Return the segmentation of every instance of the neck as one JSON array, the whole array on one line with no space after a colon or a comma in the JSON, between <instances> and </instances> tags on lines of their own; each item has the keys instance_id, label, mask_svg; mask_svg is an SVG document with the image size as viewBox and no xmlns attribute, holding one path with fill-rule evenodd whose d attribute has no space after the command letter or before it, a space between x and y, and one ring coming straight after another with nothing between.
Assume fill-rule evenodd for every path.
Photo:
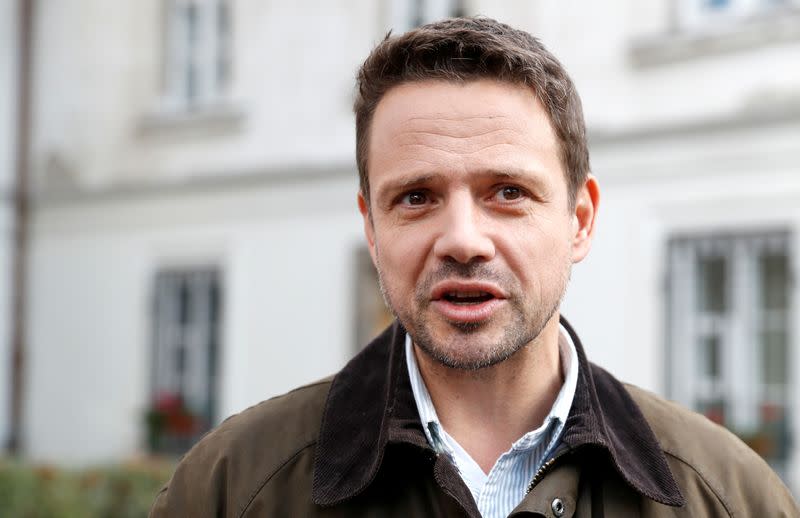
<instances>
[{"instance_id":1,"label":"neck","mask_svg":"<svg viewBox=\"0 0 800 518\"><path fill-rule=\"evenodd\" d=\"M450 368L442 365L414 346L415 357L442 426L487 473L503 453L509 450L514 441L540 426L549 412L564 382L559 355L559 322L557 313L548 323L537 338L505 361L478 371L467 371Z\"/></svg>"}]
</instances>

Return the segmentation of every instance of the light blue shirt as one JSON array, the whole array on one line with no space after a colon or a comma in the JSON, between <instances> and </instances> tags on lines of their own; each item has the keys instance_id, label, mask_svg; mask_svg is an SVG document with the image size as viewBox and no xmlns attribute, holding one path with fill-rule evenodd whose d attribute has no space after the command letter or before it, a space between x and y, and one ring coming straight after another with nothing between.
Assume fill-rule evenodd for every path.
<instances>
[{"instance_id":1,"label":"light blue shirt","mask_svg":"<svg viewBox=\"0 0 800 518\"><path fill-rule=\"evenodd\" d=\"M406 335L405 345L408 371L415 400L428 442L438 453L447 455L456 467L474 499L483 518L505 518L523 498L532 479L542 464L553 451L558 443L574 397L578 374L578 362L576 349L567 331L560 325L559 345L560 361L565 381L549 413L539 428L527 433L515 442L509 450L500 456L488 474L484 473L477 463L442 427L426 386L419 371L410 337Z\"/></svg>"}]
</instances>

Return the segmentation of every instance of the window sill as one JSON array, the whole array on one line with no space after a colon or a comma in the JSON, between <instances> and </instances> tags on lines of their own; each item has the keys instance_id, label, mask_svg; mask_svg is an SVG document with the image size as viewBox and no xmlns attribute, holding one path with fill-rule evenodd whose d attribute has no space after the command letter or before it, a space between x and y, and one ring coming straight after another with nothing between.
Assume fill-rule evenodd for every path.
<instances>
[{"instance_id":1,"label":"window sill","mask_svg":"<svg viewBox=\"0 0 800 518\"><path fill-rule=\"evenodd\" d=\"M207 106L190 108L183 110L160 110L147 114L141 121L138 129L140 134L144 136L189 132L193 134L198 133L216 134L233 132L240 128L245 117L244 111L238 105L230 104L215 104Z\"/></svg>"},{"instance_id":2,"label":"window sill","mask_svg":"<svg viewBox=\"0 0 800 518\"><path fill-rule=\"evenodd\" d=\"M800 41L800 8L788 7L746 19L722 25L714 24L699 30L642 38L632 41L629 50L630 60L634 67L643 68L685 61L780 43Z\"/></svg>"}]
</instances>

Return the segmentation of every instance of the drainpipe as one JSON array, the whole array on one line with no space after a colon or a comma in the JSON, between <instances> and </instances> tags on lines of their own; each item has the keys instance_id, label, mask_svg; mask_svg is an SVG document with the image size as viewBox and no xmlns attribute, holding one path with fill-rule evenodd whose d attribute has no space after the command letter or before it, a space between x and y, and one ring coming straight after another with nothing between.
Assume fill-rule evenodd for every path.
<instances>
[{"instance_id":1,"label":"drainpipe","mask_svg":"<svg viewBox=\"0 0 800 518\"><path fill-rule=\"evenodd\" d=\"M25 332L27 293L28 226L29 212L29 163L30 147L32 74L31 70L32 54L33 10L34 0L20 0L18 4L18 50L17 115L15 181L12 188L13 218L13 249L11 287L11 362L10 425L6 451L12 456L18 456L21 452L22 446L21 442L25 380L25 360L26 338Z\"/></svg>"}]
</instances>

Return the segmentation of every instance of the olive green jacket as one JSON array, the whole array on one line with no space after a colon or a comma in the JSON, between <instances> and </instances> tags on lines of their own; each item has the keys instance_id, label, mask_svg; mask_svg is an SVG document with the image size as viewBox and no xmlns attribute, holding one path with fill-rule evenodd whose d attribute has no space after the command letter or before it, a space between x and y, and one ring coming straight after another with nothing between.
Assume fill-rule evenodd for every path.
<instances>
[{"instance_id":1,"label":"olive green jacket","mask_svg":"<svg viewBox=\"0 0 800 518\"><path fill-rule=\"evenodd\" d=\"M451 461L430 449L421 427L406 368L403 343L405 332L396 322L334 377L298 389L245 410L209 433L185 456L167 486L157 496L150 517L227 517L480 517L475 502ZM577 336L563 319L579 353L579 380L560 446L531 482L528 492L511 516L580 517L800 517L800 511L786 487L765 462L732 434L698 415L640 389L621 384L607 372L588 362Z\"/></svg>"}]
</instances>

